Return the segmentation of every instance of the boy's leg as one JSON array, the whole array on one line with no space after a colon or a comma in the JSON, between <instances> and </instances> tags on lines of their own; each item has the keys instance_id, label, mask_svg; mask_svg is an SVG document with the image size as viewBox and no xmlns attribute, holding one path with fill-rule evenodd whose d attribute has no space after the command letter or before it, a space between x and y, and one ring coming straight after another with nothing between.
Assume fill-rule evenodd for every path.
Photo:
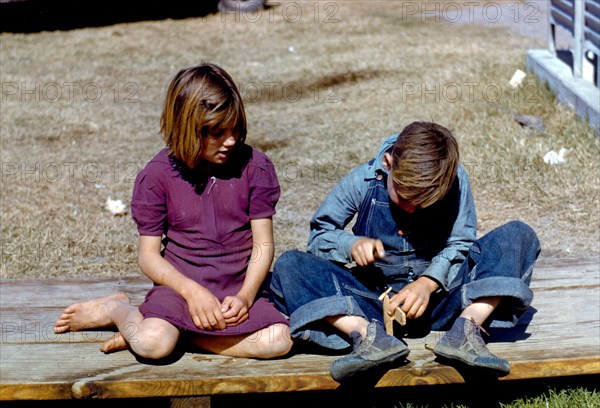
<instances>
[{"instance_id":1,"label":"boy's leg","mask_svg":"<svg viewBox=\"0 0 600 408\"><path fill-rule=\"evenodd\" d=\"M292 337L313 341L321 346L332 349L342 349L348 347L347 337L351 337L353 352L333 362L330 373L334 379L341 382L360 373L379 367L391 365L405 358L409 352L407 346L395 337L387 335L381 322L382 316L382 306L377 293L372 292L356 279L348 269L300 251L288 251L278 258L274 266L271 288L276 306L289 316ZM324 327L323 322L346 334L343 338Z\"/></svg>"},{"instance_id":2,"label":"boy's leg","mask_svg":"<svg viewBox=\"0 0 600 408\"><path fill-rule=\"evenodd\" d=\"M336 339L335 335L324 339L317 335L310 336L323 327L322 323L327 317L331 324L341 316L347 316L361 318L367 322L375 318L382 319L382 307L377 294L372 292L356 279L348 269L304 252L292 250L284 253L278 258L273 267L273 274L270 287L274 303L280 311L290 317L290 324L291 334L293 338L297 337L316 342L321 346L332 349L344 349L350 345L346 339Z\"/></svg>"},{"instance_id":3,"label":"boy's leg","mask_svg":"<svg viewBox=\"0 0 600 408\"><path fill-rule=\"evenodd\" d=\"M459 313L451 328L440 340L434 350L435 354L490 371L500 376L507 375L511 369L508 361L493 355L487 349L481 335L481 325L491 317L501 302L506 314L495 316L503 326L514 326L519 318L532 301L532 293L529 287L533 266L540 252L539 240L531 228L522 222L513 221L498 228L475 242L461 268L456 280L450 285L451 289L447 297L438 304L432 314L434 330L445 329Z\"/></svg>"}]
</instances>

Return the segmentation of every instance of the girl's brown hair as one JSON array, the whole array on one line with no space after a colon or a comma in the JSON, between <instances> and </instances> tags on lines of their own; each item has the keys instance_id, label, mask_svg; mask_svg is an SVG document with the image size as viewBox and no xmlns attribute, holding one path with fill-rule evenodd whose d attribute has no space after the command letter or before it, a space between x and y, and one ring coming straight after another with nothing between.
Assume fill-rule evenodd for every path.
<instances>
[{"instance_id":1,"label":"girl's brown hair","mask_svg":"<svg viewBox=\"0 0 600 408\"><path fill-rule=\"evenodd\" d=\"M401 197L418 208L426 208L443 198L451 188L457 173L459 154L457 141L448 129L440 125L429 122L413 122L400 133L393 147L392 154L392 174L394 185Z\"/></svg>"},{"instance_id":2,"label":"girl's brown hair","mask_svg":"<svg viewBox=\"0 0 600 408\"><path fill-rule=\"evenodd\" d=\"M182 69L173 78L168 88L160 124L160 131L166 144L174 156L190 168L194 168L199 165L203 146L202 139L210 134L219 135L226 131L232 131L239 145L244 143L247 131L246 118L242 99L234 82L230 75L217 65L208 63L201 65Z\"/></svg>"}]
</instances>

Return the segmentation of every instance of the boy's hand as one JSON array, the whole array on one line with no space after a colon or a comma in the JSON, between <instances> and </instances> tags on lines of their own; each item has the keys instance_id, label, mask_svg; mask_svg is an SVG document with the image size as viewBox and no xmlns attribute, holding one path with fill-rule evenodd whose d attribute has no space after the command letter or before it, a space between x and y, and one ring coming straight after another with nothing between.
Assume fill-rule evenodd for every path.
<instances>
[{"instance_id":1,"label":"boy's hand","mask_svg":"<svg viewBox=\"0 0 600 408\"><path fill-rule=\"evenodd\" d=\"M406 286L392 297L390 301L389 311L394 311L399 305L405 313L407 318L414 319L421 317L427 308L431 294L436 290L438 286L436 282L426 277L420 277L420 278Z\"/></svg>"},{"instance_id":2,"label":"boy's hand","mask_svg":"<svg viewBox=\"0 0 600 408\"><path fill-rule=\"evenodd\" d=\"M365 266L374 263L377 258L381 259L385 257L385 252L382 240L363 237L355 241L352 247L351 252L352 257L358 266Z\"/></svg>"}]
</instances>

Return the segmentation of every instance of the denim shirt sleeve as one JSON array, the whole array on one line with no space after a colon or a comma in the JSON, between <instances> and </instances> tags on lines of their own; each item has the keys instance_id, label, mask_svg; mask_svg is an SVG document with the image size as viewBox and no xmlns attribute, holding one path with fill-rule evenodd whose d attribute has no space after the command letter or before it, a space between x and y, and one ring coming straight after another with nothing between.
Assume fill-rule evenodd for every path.
<instances>
[{"instance_id":1,"label":"denim shirt sleeve","mask_svg":"<svg viewBox=\"0 0 600 408\"><path fill-rule=\"evenodd\" d=\"M443 250L433 257L431 263L427 269L423 272L422 276L427 276L438 282L443 290L447 291L449 284L457 274L461 265L468 253L469 249L476 238L476 212L473 198L468 176L461 164L457 172L457 176L459 180L460 196L459 212L452 229L451 234L447 241L446 246Z\"/></svg>"},{"instance_id":2,"label":"denim shirt sleeve","mask_svg":"<svg viewBox=\"0 0 600 408\"><path fill-rule=\"evenodd\" d=\"M348 263L352 262L351 249L355 241L360 238L356 236L350 231L344 230L358 211L368 187L367 177L369 164L365 163L352 171L336 185L316 212L310 222L310 232L308 244L308 252L325 259L337 262Z\"/></svg>"}]
</instances>

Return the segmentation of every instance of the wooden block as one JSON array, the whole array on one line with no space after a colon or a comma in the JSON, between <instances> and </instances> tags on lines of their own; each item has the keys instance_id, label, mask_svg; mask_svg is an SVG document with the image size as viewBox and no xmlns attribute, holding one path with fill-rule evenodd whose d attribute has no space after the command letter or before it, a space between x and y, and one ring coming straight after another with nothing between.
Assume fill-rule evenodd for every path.
<instances>
[{"instance_id":1,"label":"wooden block","mask_svg":"<svg viewBox=\"0 0 600 408\"><path fill-rule=\"evenodd\" d=\"M386 295L383 300L383 312L384 324L386 332L389 335L393 335L393 318L388 313L389 308L390 298Z\"/></svg>"},{"instance_id":2,"label":"wooden block","mask_svg":"<svg viewBox=\"0 0 600 408\"><path fill-rule=\"evenodd\" d=\"M404 312L400 308L396 308L393 315L394 316L390 316L388 312L390 308L390 298L386 294L383 298L383 313L385 329L387 334L393 335L393 320L397 321L400 325L404 326L406 323L406 316Z\"/></svg>"}]
</instances>

